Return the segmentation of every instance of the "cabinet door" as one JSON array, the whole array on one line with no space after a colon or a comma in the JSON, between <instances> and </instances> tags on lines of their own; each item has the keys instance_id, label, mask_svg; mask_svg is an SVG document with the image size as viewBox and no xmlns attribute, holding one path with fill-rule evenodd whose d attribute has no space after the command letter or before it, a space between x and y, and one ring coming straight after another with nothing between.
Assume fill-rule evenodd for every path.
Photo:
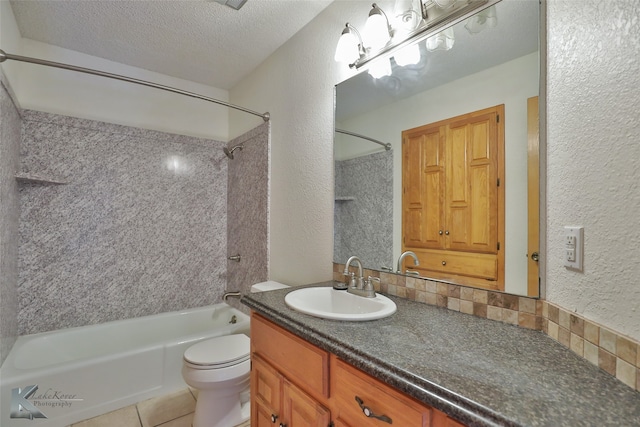
<instances>
[{"instance_id":1,"label":"cabinet door","mask_svg":"<svg viewBox=\"0 0 640 427\"><path fill-rule=\"evenodd\" d=\"M417 248L430 248L435 249L442 248L444 243L444 194L445 178L444 149L445 127L435 124L415 129L403 133L403 246Z\"/></svg>"},{"instance_id":2,"label":"cabinet door","mask_svg":"<svg viewBox=\"0 0 640 427\"><path fill-rule=\"evenodd\" d=\"M283 383L283 376L272 367L254 354L252 358L251 383L251 418L253 427L273 427L280 419L282 415L281 411Z\"/></svg>"},{"instance_id":3,"label":"cabinet door","mask_svg":"<svg viewBox=\"0 0 640 427\"><path fill-rule=\"evenodd\" d=\"M446 232L446 247L450 249L488 253L497 253L498 233L498 140L497 111L492 111L475 115L452 123L447 128L446 159Z\"/></svg>"},{"instance_id":4,"label":"cabinet door","mask_svg":"<svg viewBox=\"0 0 640 427\"><path fill-rule=\"evenodd\" d=\"M282 427L328 427L330 420L330 412L320 404L286 379L284 379L283 398L283 422Z\"/></svg>"}]
</instances>

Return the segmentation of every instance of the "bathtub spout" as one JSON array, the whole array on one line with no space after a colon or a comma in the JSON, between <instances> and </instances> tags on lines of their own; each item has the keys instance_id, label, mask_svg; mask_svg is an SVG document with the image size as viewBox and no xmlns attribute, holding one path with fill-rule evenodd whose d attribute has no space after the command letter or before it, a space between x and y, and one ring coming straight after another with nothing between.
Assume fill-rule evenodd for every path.
<instances>
[{"instance_id":1,"label":"bathtub spout","mask_svg":"<svg viewBox=\"0 0 640 427\"><path fill-rule=\"evenodd\" d=\"M228 291L223 294L223 301L226 303L229 297L236 297L240 298L242 296L241 292L237 291Z\"/></svg>"}]
</instances>

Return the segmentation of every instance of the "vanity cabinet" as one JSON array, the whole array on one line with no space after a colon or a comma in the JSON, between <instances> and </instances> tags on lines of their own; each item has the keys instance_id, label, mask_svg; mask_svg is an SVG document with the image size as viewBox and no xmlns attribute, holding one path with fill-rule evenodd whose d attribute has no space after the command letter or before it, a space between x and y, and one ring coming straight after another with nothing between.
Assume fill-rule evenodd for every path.
<instances>
[{"instance_id":1,"label":"vanity cabinet","mask_svg":"<svg viewBox=\"0 0 640 427\"><path fill-rule=\"evenodd\" d=\"M253 427L370 427L400 426L407 427L464 427L441 412L421 403L363 372L335 356L292 334L256 313L252 313L251 324L252 359L251 378L251 413Z\"/></svg>"},{"instance_id":2,"label":"vanity cabinet","mask_svg":"<svg viewBox=\"0 0 640 427\"><path fill-rule=\"evenodd\" d=\"M329 354L275 325L261 317L252 314L251 327L252 346L251 391L251 409L252 425L259 427L328 427L332 416L326 406L329 396L328 372L329 368Z\"/></svg>"},{"instance_id":3,"label":"vanity cabinet","mask_svg":"<svg viewBox=\"0 0 640 427\"><path fill-rule=\"evenodd\" d=\"M503 288L504 256L499 244L504 241L504 185L499 181L504 175L504 106L500 105L402 132L403 168L403 198L402 249L416 252L420 261L420 266L403 267L419 271L422 276L446 279L469 277L477 285L497 289Z\"/></svg>"},{"instance_id":4,"label":"vanity cabinet","mask_svg":"<svg viewBox=\"0 0 640 427\"><path fill-rule=\"evenodd\" d=\"M417 402L396 391L387 385L377 380L337 358L332 358L331 363L332 395L335 407L339 408L339 420L345 425L356 427L377 427L390 425L403 426L430 426L432 409Z\"/></svg>"}]
</instances>

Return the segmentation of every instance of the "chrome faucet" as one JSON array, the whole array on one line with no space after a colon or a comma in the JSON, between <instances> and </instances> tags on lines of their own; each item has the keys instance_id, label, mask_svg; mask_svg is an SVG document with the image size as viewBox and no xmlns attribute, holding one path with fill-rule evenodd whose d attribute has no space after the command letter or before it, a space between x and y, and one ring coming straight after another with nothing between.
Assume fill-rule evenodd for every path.
<instances>
[{"instance_id":1,"label":"chrome faucet","mask_svg":"<svg viewBox=\"0 0 640 427\"><path fill-rule=\"evenodd\" d=\"M404 251L400 256L397 262L397 268L396 273L400 274L404 274L402 271L402 265L404 258L408 257L409 256L413 257L414 261L414 266L419 266L419 261L417 256L414 252L410 251ZM407 270L407 274L415 274L418 272L412 272L414 271Z\"/></svg>"},{"instance_id":2,"label":"chrome faucet","mask_svg":"<svg viewBox=\"0 0 640 427\"><path fill-rule=\"evenodd\" d=\"M351 288L353 287L358 289L362 289L364 285L364 281L363 274L362 264L360 260L357 256L351 256L347 261L343 273L346 276L351 276L350 287ZM358 277L354 278L352 273L349 272L349 267L352 262L357 262L358 272Z\"/></svg>"},{"instance_id":3,"label":"chrome faucet","mask_svg":"<svg viewBox=\"0 0 640 427\"><path fill-rule=\"evenodd\" d=\"M359 258L355 256L351 256L346 262L343 274L350 277L350 282L347 288L347 292L360 296L368 298L375 298L376 296L374 283L380 284L380 279L369 276L366 282L364 281L362 264ZM354 277L354 273L349 272L349 267L353 261L357 263L359 277Z\"/></svg>"}]
</instances>

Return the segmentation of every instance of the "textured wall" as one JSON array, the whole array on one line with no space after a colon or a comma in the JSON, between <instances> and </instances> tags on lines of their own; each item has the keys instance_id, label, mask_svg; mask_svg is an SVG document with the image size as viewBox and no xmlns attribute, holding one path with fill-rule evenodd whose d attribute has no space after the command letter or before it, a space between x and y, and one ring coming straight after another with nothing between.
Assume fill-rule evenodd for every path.
<instances>
[{"instance_id":1,"label":"textured wall","mask_svg":"<svg viewBox=\"0 0 640 427\"><path fill-rule=\"evenodd\" d=\"M227 290L249 293L251 285L268 280L268 211L270 151L269 140L270 123L267 122L241 136L234 139L227 145L231 147L242 145L243 149L234 151L234 160L228 160L229 175L227 195L228 215L227 247L229 256L240 254L241 262L227 260ZM237 300L229 300L229 303L248 313L246 306L237 304Z\"/></svg>"},{"instance_id":2,"label":"textured wall","mask_svg":"<svg viewBox=\"0 0 640 427\"><path fill-rule=\"evenodd\" d=\"M578 8L575 1L553 0L548 3L548 178L547 299L552 302L636 339L640 339L640 289L639 285L640 269L640 167L640 119L640 2L623 0L608 1L584 0ZM583 225L585 239L584 272L569 271L563 267L564 244L562 230L564 225Z\"/></svg>"},{"instance_id":3,"label":"textured wall","mask_svg":"<svg viewBox=\"0 0 640 427\"><path fill-rule=\"evenodd\" d=\"M272 161L270 211L270 279L293 285L332 279L333 221L333 91L335 83L341 80L340 74L352 72L332 60L341 29L347 21L362 29L369 4L358 1L335 1L230 91L230 101L239 105L251 105L254 110L271 112L271 139ZM240 113L230 112L230 136L235 136L255 126L260 120Z\"/></svg>"},{"instance_id":4,"label":"textured wall","mask_svg":"<svg viewBox=\"0 0 640 427\"><path fill-rule=\"evenodd\" d=\"M334 262L344 264L350 256L355 255L359 257L365 267L379 269L383 266L394 267L393 252L393 151L382 152L335 162L335 192L336 202L334 210ZM350 200L343 200L346 196Z\"/></svg>"},{"instance_id":5,"label":"textured wall","mask_svg":"<svg viewBox=\"0 0 640 427\"><path fill-rule=\"evenodd\" d=\"M24 110L22 145L22 171L69 181L67 185L48 186L29 184L21 185L20 248L20 333L25 334L145 315L203 305L219 301L226 283L226 218L227 160L222 151L223 143L219 142Z\"/></svg>"},{"instance_id":6,"label":"textured wall","mask_svg":"<svg viewBox=\"0 0 640 427\"><path fill-rule=\"evenodd\" d=\"M0 70L0 364L4 361L18 334L18 254L20 202L17 182L15 178L15 173L19 167L20 135L21 123L19 112L7 90L8 83Z\"/></svg>"}]
</instances>

